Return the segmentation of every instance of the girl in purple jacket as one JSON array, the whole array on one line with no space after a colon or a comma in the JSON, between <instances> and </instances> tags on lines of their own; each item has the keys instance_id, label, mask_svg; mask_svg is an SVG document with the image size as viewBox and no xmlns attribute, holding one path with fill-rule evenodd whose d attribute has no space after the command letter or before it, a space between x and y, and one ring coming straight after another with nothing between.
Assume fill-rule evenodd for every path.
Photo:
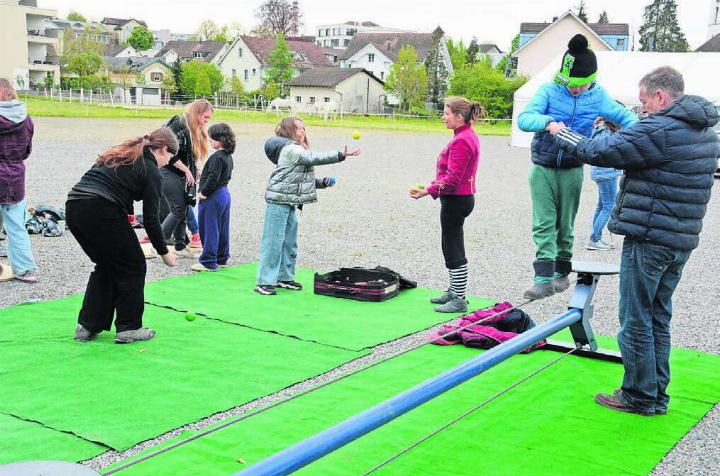
<instances>
[{"instance_id":1,"label":"girl in purple jacket","mask_svg":"<svg viewBox=\"0 0 720 476\"><path fill-rule=\"evenodd\" d=\"M25 105L19 101L11 81L0 77L0 217L8 236L8 256L13 273L3 272L0 265L0 281L6 281L13 278L30 283L37 283L37 267L34 261L30 241L25 226L25 170L24 161L31 153L34 128L32 121L26 112Z\"/></svg>"},{"instance_id":2,"label":"girl in purple jacket","mask_svg":"<svg viewBox=\"0 0 720 476\"><path fill-rule=\"evenodd\" d=\"M468 272L468 262L465 255L463 227L465 219L470 215L474 207L475 180L479 158L479 140L471 125L484 113L480 104L471 102L461 97L446 97L443 117L446 127L455 131L451 142L440 153L436 166L436 177L429 186L414 186L410 191L410 196L415 199L430 195L435 199L440 198L441 204L440 218L442 233L442 250L450 278L450 288L440 297L431 299L432 304L440 304L434 310L438 312L458 313L467 311L467 301L465 296Z\"/></svg>"}]
</instances>

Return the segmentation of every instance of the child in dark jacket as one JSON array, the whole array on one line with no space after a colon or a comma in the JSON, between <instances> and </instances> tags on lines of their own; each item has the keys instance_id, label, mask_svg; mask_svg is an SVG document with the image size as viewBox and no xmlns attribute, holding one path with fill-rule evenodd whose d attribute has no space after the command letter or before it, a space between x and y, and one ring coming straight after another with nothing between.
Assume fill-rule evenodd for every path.
<instances>
[{"instance_id":1,"label":"child in dark jacket","mask_svg":"<svg viewBox=\"0 0 720 476\"><path fill-rule=\"evenodd\" d=\"M226 266L229 258L229 242L230 210L231 198L227 186L231 178L233 167L233 161L232 154L235 149L235 135L231 128L225 123L219 123L210 127L208 131L211 145L216 151L208 160L203 169L200 180L198 193L199 205L199 228L200 238L203 244L203 251L198 262L191 267L194 271L215 271L220 267Z\"/></svg>"}]
</instances>

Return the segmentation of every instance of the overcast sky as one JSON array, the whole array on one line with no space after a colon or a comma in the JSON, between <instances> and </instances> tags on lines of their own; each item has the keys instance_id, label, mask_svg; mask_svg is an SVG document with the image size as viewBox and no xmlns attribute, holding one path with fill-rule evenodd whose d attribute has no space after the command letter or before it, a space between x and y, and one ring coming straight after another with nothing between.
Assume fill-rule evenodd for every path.
<instances>
[{"instance_id":1,"label":"overcast sky","mask_svg":"<svg viewBox=\"0 0 720 476\"><path fill-rule=\"evenodd\" d=\"M514 35L518 33L520 23L549 21L577 4L580 0L394 0L365 0L355 1L323 0L299 0L305 32L313 35L316 25L354 20L369 20L384 26L430 32L439 24L450 38L469 40L475 35L481 42L496 43L505 51ZM132 17L146 21L150 29L168 29L180 33L193 33L202 19L209 18L220 24L234 21L250 28L257 22L254 13L261 0L127 0L113 2L78 0L38 0L39 7L58 9L60 17L65 17L69 10L76 10L90 19L99 20L104 16L125 18ZM706 38L712 0L677 0L680 25L693 49L703 43ZM611 22L628 23L635 32L642 23L643 8L651 0L586 0L590 21L596 21L601 11L606 10Z\"/></svg>"}]
</instances>

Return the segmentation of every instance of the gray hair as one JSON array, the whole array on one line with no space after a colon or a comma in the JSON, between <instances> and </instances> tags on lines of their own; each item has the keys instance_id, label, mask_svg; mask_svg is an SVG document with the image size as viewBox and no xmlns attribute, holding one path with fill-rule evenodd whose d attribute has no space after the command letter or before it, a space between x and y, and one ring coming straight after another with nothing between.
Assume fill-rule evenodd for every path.
<instances>
[{"instance_id":1,"label":"gray hair","mask_svg":"<svg viewBox=\"0 0 720 476\"><path fill-rule=\"evenodd\" d=\"M11 82L7 78L0 77L0 101L6 101L14 99L17 99L16 91Z\"/></svg>"},{"instance_id":2,"label":"gray hair","mask_svg":"<svg viewBox=\"0 0 720 476\"><path fill-rule=\"evenodd\" d=\"M675 69L669 66L662 66L650 72L641 79L639 84L645 87L648 93L652 94L659 90L667 92L671 97L676 98L684 94L684 80L682 74Z\"/></svg>"}]
</instances>

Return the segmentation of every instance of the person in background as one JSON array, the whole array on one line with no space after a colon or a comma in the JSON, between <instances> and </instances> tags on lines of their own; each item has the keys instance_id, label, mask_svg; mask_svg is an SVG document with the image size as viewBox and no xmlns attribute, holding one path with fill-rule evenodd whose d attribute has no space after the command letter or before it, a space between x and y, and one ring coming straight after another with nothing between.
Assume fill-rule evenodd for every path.
<instances>
[{"instance_id":1,"label":"person in background","mask_svg":"<svg viewBox=\"0 0 720 476\"><path fill-rule=\"evenodd\" d=\"M416 200L429 195L434 199L441 198L440 218L442 234L441 245L450 280L449 288L442 296L429 300L434 304L439 304L434 310L438 312L458 313L467 311L466 291L468 275L468 261L465 254L463 225L466 219L474 209L474 195L476 191L476 177L480 150L479 139L472 127L473 123L484 114L481 106L462 97L447 97L445 101L443 119L447 128L453 130L453 137L448 145L441 151L436 164L436 176L430 185L410 188L410 196Z\"/></svg>"},{"instance_id":2,"label":"person in background","mask_svg":"<svg viewBox=\"0 0 720 476\"><path fill-rule=\"evenodd\" d=\"M0 221L7 234L7 254L12 273L0 271L0 282L14 279L28 283L38 282L37 266L34 260L29 237L25 225L26 204L25 199L25 168L24 161L31 155L34 125L26 110L25 105L17 99L17 94L11 82L4 78L0 78Z\"/></svg>"},{"instance_id":3,"label":"person in background","mask_svg":"<svg viewBox=\"0 0 720 476\"><path fill-rule=\"evenodd\" d=\"M110 330L114 319L116 328L115 343L128 343L153 339L156 331L142 326L142 318L144 311L144 285L146 273L146 262L140 244L126 216L132 212L134 200L143 202L144 225L153 246L167 266L176 266L177 257L169 252L163 235L158 215L162 184L159 168L167 165L178 150L177 136L168 128L160 128L147 135L128 140L105 151L69 192L66 207L66 223L85 253L96 265L89 278L75 333L75 341L88 341L104 330Z\"/></svg>"},{"instance_id":4,"label":"person in background","mask_svg":"<svg viewBox=\"0 0 720 476\"><path fill-rule=\"evenodd\" d=\"M598 189L598 201L592 222L592 229L585 248L589 250L608 251L615 248L612 243L608 243L602 240L602 233L610 217L614 205L617 192L617 185L618 177L623 174L620 170L609 167L605 167L591 166L590 175L592 180L595 181ZM594 122L594 131L591 137L596 138L602 134L617 132L620 128L615 124L600 117Z\"/></svg>"},{"instance_id":5,"label":"person in background","mask_svg":"<svg viewBox=\"0 0 720 476\"><path fill-rule=\"evenodd\" d=\"M210 127L208 131L211 145L216 152L209 158L203 169L199 185L198 195L199 203L199 231L203 246L203 251L198 262L191 267L194 271L215 271L220 267L226 267L229 257L230 221L230 212L231 198L227 186L231 179L233 167L233 159L232 154L235 149L235 135L231 128L225 123L219 123Z\"/></svg>"}]
</instances>

